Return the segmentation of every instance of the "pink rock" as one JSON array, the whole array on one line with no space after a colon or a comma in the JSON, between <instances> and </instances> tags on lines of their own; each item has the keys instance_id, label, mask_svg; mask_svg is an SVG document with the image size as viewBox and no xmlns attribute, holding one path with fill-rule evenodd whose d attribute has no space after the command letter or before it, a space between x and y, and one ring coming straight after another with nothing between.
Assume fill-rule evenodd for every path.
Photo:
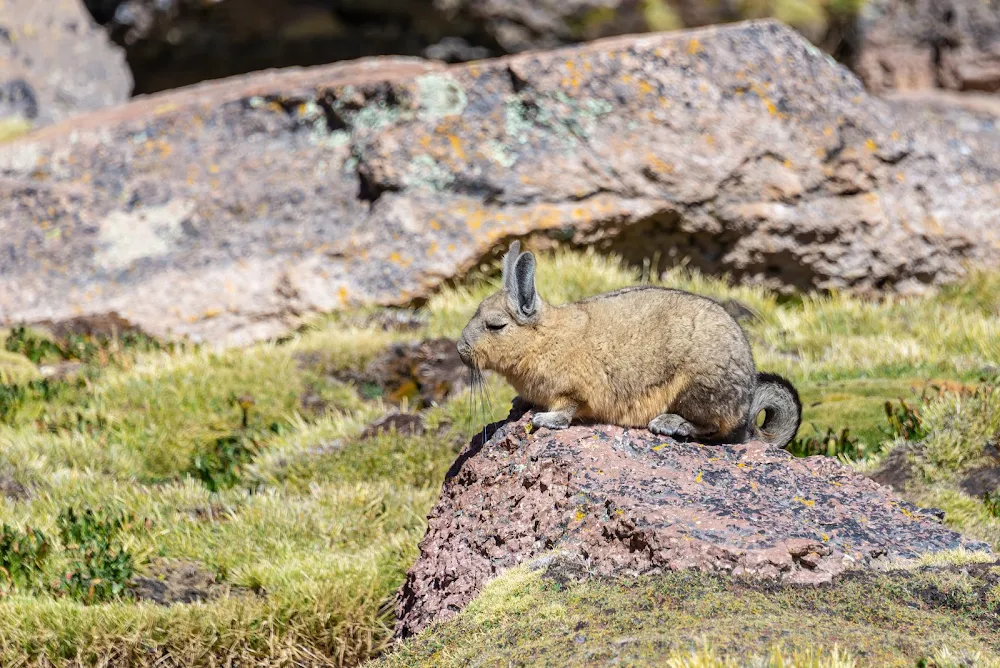
<instances>
[{"instance_id":1,"label":"pink rock","mask_svg":"<svg viewBox=\"0 0 1000 668\"><path fill-rule=\"evenodd\" d=\"M644 430L599 425L525 434L531 413L517 400L510 417L485 444L480 436L464 450L429 517L427 534L397 600L397 636L412 636L434 620L446 618L473 598L487 581L512 566L553 550L578 557L595 573L621 577L683 569L694 569L813 585L829 582L850 565L864 566L873 554L908 557L960 547L988 551L986 544L970 540L936 522L913 517L914 508L891 493L831 459L821 466L757 444L705 446L672 442L670 447L652 450L664 440ZM477 517L487 509L479 523L463 524L461 517ZM606 472L602 476L589 475L592 466ZM701 484L689 484L700 470ZM526 484L544 477L548 484Z\"/></svg>"}]
</instances>

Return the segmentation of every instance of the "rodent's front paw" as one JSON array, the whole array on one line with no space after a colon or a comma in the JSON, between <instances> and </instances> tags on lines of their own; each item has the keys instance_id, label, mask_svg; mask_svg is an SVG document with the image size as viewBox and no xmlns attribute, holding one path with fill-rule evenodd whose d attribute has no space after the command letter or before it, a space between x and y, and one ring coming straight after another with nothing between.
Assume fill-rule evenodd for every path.
<instances>
[{"instance_id":1,"label":"rodent's front paw","mask_svg":"<svg viewBox=\"0 0 1000 668\"><path fill-rule=\"evenodd\" d=\"M532 424L535 429L541 428L558 429L564 429L569 426L571 418L564 413L552 412L540 413L533 416L532 420Z\"/></svg>"}]
</instances>

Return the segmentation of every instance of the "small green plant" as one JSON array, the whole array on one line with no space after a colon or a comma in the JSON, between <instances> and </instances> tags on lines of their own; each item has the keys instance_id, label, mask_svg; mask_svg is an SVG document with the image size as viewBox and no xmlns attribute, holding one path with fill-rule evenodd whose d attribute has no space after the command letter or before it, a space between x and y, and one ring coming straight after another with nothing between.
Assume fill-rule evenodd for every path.
<instances>
[{"instance_id":1,"label":"small green plant","mask_svg":"<svg viewBox=\"0 0 1000 668\"><path fill-rule=\"evenodd\" d=\"M0 591L8 591L12 589L30 590L36 587L40 580L45 561L50 552L50 543L43 533L29 526L22 531L4 523L0 529Z\"/></svg>"},{"instance_id":2,"label":"small green plant","mask_svg":"<svg viewBox=\"0 0 1000 668\"><path fill-rule=\"evenodd\" d=\"M982 496L982 500L988 512L995 518L1000 518L1000 491L997 490L989 492L985 492Z\"/></svg>"},{"instance_id":3,"label":"small green plant","mask_svg":"<svg viewBox=\"0 0 1000 668\"><path fill-rule=\"evenodd\" d=\"M195 455L190 472L197 478L213 493L236 486L242 479L245 466L253 460L257 453L256 443L242 434L234 433L216 438L208 448Z\"/></svg>"},{"instance_id":4,"label":"small green plant","mask_svg":"<svg viewBox=\"0 0 1000 668\"><path fill-rule=\"evenodd\" d=\"M22 355L36 365L53 358L65 359L61 347L53 341L40 335L29 329L21 326L12 329L4 342L4 347L6 351Z\"/></svg>"},{"instance_id":5,"label":"small green plant","mask_svg":"<svg viewBox=\"0 0 1000 668\"><path fill-rule=\"evenodd\" d=\"M252 396L246 395L238 397L234 395L229 399L241 409L240 426L232 432L214 439L210 445L194 456L189 473L200 480L212 492L216 492L234 487L242 481L245 468L256 457L260 450L259 442L254 436L250 424L250 413L255 401ZM272 425L270 429L275 432L277 425Z\"/></svg>"},{"instance_id":6,"label":"small green plant","mask_svg":"<svg viewBox=\"0 0 1000 668\"><path fill-rule=\"evenodd\" d=\"M885 403L885 411L888 422L887 434L890 439L901 438L910 441L920 441L928 434L918 409L902 399L899 399L899 406L895 406L890 400Z\"/></svg>"},{"instance_id":7,"label":"small green plant","mask_svg":"<svg viewBox=\"0 0 1000 668\"><path fill-rule=\"evenodd\" d=\"M70 556L70 565L56 586L56 591L88 604L107 601L129 594L128 584L134 572L133 556L120 545L118 538L120 532L131 527L134 517L130 514L102 509L94 510L89 508L79 511L71 507L64 510L57 518L57 524L63 546Z\"/></svg>"},{"instance_id":8,"label":"small green plant","mask_svg":"<svg viewBox=\"0 0 1000 668\"><path fill-rule=\"evenodd\" d=\"M43 379L12 385L6 385L0 384L0 424L14 425L28 404L32 402L51 402L62 396L67 387L65 383Z\"/></svg>"},{"instance_id":9,"label":"small green plant","mask_svg":"<svg viewBox=\"0 0 1000 668\"><path fill-rule=\"evenodd\" d=\"M166 350L173 351L177 348L175 344L162 344L157 340L138 332L127 331L111 336L104 334L87 334L71 333L58 339L49 338L23 326L19 326L12 329L4 342L4 347L7 351L22 355L35 364L59 361L74 361L101 366L120 361L124 352L154 352Z\"/></svg>"},{"instance_id":10,"label":"small green plant","mask_svg":"<svg viewBox=\"0 0 1000 668\"><path fill-rule=\"evenodd\" d=\"M848 427L836 432L831 428L827 428L826 433L820 433L815 425L811 425L814 435L810 436L799 436L789 444L788 451L795 457L805 457L819 455L834 457L842 455L850 459L862 459L866 453L866 446L855 437L851 437Z\"/></svg>"}]
</instances>

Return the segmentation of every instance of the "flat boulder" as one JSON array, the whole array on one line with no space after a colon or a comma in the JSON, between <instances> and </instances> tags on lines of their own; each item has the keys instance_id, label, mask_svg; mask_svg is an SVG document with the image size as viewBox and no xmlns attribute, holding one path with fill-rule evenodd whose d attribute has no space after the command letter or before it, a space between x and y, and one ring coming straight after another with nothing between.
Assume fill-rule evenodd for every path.
<instances>
[{"instance_id":1,"label":"flat boulder","mask_svg":"<svg viewBox=\"0 0 1000 668\"><path fill-rule=\"evenodd\" d=\"M582 565L584 572L607 576L632 576L687 568L804 585L828 584L845 570L873 567L934 552L961 548L989 552L987 544L968 539L940 524L938 511L925 511L896 497L892 491L830 458L819 456L800 459L758 441L739 445L703 445L660 438L645 430L586 424L559 431L529 431L531 410L517 400L507 421L490 427L488 441L478 437L462 452L446 478L439 501L430 514L418 557L397 597L397 637L413 636L432 622L450 617L476 596L485 583L506 569L555 551Z\"/></svg>"},{"instance_id":2,"label":"flat boulder","mask_svg":"<svg viewBox=\"0 0 1000 668\"><path fill-rule=\"evenodd\" d=\"M3 0L0 4L0 138L13 132L13 125L39 126L68 118L76 114L125 102L131 94L132 78L122 50L111 42L103 30L96 25L81 0Z\"/></svg>"},{"instance_id":3,"label":"flat boulder","mask_svg":"<svg viewBox=\"0 0 1000 668\"><path fill-rule=\"evenodd\" d=\"M575 47L453 66L417 59L372 59L310 69L267 72L156 95L42 130L0 149L0 326L113 315L150 334L232 345L283 335L313 314L359 305L410 305L499 253L516 237L538 250L553 242L617 252L635 264L649 259L652 271L687 260L695 268L781 289L920 292L959 277L971 266L999 267L1000 156L957 134L895 114L888 103L869 97L856 77L781 23L763 21L685 32L619 37Z\"/></svg>"}]
</instances>

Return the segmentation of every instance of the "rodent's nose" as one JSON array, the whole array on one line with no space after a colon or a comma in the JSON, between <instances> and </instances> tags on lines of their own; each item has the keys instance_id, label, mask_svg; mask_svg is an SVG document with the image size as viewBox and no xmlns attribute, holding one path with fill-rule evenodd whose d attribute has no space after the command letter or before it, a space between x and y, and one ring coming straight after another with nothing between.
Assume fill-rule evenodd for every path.
<instances>
[{"instance_id":1,"label":"rodent's nose","mask_svg":"<svg viewBox=\"0 0 1000 668\"><path fill-rule=\"evenodd\" d=\"M471 347L463 334L457 343L457 350L460 358L465 365L470 366L472 365L471 352Z\"/></svg>"}]
</instances>

